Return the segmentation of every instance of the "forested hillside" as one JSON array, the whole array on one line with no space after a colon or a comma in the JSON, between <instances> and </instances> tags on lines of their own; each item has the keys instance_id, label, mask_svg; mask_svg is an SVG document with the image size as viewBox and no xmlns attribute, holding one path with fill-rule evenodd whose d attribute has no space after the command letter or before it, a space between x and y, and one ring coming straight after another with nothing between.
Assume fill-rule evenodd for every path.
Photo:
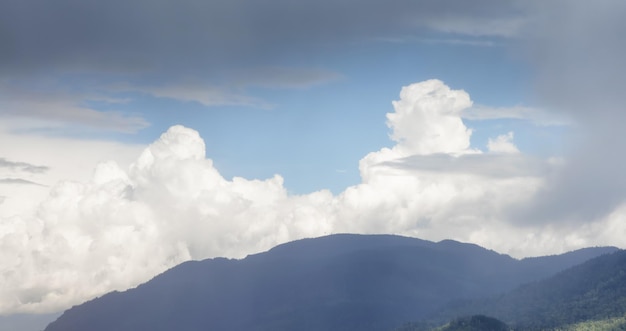
<instances>
[{"instance_id":1,"label":"forested hillside","mask_svg":"<svg viewBox=\"0 0 626 331\"><path fill-rule=\"evenodd\" d=\"M496 317L519 330L580 330L586 328L590 330L618 330L624 326L624 317L626 313L626 251L618 251L611 254L600 256L561 272L545 280L532 282L521 286L510 292L487 300L471 300L460 303L452 304L429 320L430 326L442 323L445 319L476 314L483 314Z\"/></svg>"}]
</instances>

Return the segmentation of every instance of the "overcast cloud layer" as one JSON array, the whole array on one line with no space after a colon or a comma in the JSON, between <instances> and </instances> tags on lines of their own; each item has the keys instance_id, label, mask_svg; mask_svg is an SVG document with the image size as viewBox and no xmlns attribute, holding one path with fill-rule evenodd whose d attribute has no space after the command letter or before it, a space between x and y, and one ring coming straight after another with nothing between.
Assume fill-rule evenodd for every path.
<instances>
[{"instance_id":1,"label":"overcast cloud layer","mask_svg":"<svg viewBox=\"0 0 626 331\"><path fill-rule=\"evenodd\" d=\"M247 0L217 1L115 0L104 2L89 2L74 0L63 0L52 3L30 0L9 0L3 2L0 17L4 28L0 41L4 46L0 58L0 72L22 74L56 70L81 70L133 72L147 70L156 65L177 74L196 72L200 63L203 70L211 71L233 62L254 64L283 53L301 53L359 38L379 38L396 36L400 33L412 34L430 29L476 36L488 35L509 36L516 33L521 22L520 9L510 2L483 0L469 2L449 0L437 1L408 1L402 0L382 1L370 0L355 2L349 0L304 2L294 5L289 1L278 0L261 2Z\"/></svg>"},{"instance_id":2,"label":"overcast cloud layer","mask_svg":"<svg viewBox=\"0 0 626 331\"><path fill-rule=\"evenodd\" d=\"M290 1L276 0L263 2L247 0L219 1L117 0L98 2L63 0L51 2L32 0L7 0L0 4L0 87L0 117L41 120L36 123L27 122L25 128L61 131L78 126L133 133L149 125L144 118L113 112L101 112L89 107L90 100L113 104L126 101L114 98L115 93L144 93L155 97L197 102L205 106L226 105L251 105L264 108L273 106L247 94L247 89L255 87L300 88L338 79L342 75L316 66L320 54L346 44L367 42L382 38L423 36L435 32L459 34L472 38L512 36L517 32L523 21L522 10L512 3L489 0L468 2L452 0L436 1L330 1L307 1L293 5ZM312 63L309 68L298 64L284 64L286 59L298 59L297 63Z\"/></svg>"}]
</instances>

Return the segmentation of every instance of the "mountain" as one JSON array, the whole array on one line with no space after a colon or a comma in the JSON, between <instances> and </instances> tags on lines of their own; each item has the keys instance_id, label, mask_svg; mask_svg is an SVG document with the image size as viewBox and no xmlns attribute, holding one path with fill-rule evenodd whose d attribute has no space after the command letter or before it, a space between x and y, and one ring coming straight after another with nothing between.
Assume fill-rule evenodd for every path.
<instances>
[{"instance_id":1,"label":"mountain","mask_svg":"<svg viewBox=\"0 0 626 331\"><path fill-rule=\"evenodd\" d=\"M486 314L502 320L513 326L518 330L543 330L558 329L576 324L583 325L594 325L594 330L603 330L602 325L612 325L610 329L617 330L616 325L626 328L626 251L621 250L608 254L599 256L556 274L546 279L525 284L505 294L486 300L476 300L464 303L439 314L440 318L472 314Z\"/></svg>"},{"instance_id":2,"label":"mountain","mask_svg":"<svg viewBox=\"0 0 626 331\"><path fill-rule=\"evenodd\" d=\"M47 327L45 331L164 330L269 330L388 330L407 321L418 320L453 301L475 299L503 293L527 282L545 278L594 256L615 250L615 248L598 248L545 258L551 263L543 263L542 257L531 261L519 260L473 245L447 240L436 243L419 239L387 235L354 235L344 234L297 241L278 246L268 251L238 260L220 258L186 262L133 289L123 292L113 292L70 309Z\"/></svg>"}]
</instances>

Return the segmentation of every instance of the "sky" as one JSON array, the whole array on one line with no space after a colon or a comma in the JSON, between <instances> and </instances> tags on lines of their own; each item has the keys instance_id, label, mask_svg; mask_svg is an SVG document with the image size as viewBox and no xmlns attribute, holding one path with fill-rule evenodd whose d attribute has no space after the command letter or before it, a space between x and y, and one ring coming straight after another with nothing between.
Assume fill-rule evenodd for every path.
<instances>
[{"instance_id":1,"label":"sky","mask_svg":"<svg viewBox=\"0 0 626 331\"><path fill-rule=\"evenodd\" d=\"M626 29L626 2L615 0L584 1L408 0L227 1L165 0L56 1L6 0L0 2L0 279L0 315L58 312L110 291L131 288L184 261L222 256L240 258L295 239L338 233L391 233L436 241L446 239L471 242L518 258L558 253L589 246L614 245L625 249L626 225L626 170L623 89L626 85L625 42L620 33Z\"/></svg>"}]
</instances>

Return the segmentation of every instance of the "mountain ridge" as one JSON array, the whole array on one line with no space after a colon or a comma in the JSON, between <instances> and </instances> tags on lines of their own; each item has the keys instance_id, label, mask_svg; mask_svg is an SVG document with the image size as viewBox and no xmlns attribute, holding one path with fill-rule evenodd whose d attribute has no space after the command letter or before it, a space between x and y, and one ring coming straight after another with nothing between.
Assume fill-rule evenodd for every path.
<instances>
[{"instance_id":1,"label":"mountain ridge","mask_svg":"<svg viewBox=\"0 0 626 331\"><path fill-rule=\"evenodd\" d=\"M70 309L47 327L46 331L89 330L93 331L150 329L155 330L250 330L385 330L405 322L421 318L453 300L483 297L505 292L522 283L547 277L571 265L576 253L562 260L552 258L551 263L529 263L474 245L451 241L433 242L415 238L387 235L363 235L339 234L290 242L240 260L219 258L185 262L155 277L150 281L127 291L110 293ZM614 248L604 248L591 251L599 254ZM580 256L579 263L587 257Z\"/></svg>"}]
</instances>

